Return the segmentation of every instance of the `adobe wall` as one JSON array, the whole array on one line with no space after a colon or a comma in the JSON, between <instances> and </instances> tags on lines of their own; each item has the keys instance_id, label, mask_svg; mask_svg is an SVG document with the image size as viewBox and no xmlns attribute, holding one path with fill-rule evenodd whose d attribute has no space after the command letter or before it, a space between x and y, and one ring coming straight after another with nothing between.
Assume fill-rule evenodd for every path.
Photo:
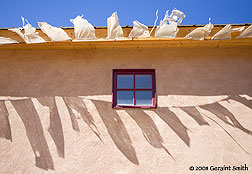
<instances>
[{"instance_id":1,"label":"adobe wall","mask_svg":"<svg viewBox=\"0 0 252 174\"><path fill-rule=\"evenodd\" d=\"M189 166L208 166L208 171L199 171L198 173L220 173L220 171L210 171L210 166L240 166L246 164L251 172L252 168L252 53L251 46L238 48L172 48L96 49L42 50L38 49L28 50L0 50L0 173L138 173L197 173L189 170ZM156 91L158 96L157 109L112 109L112 69L156 69ZM222 171L221 173L236 173L232 171ZM243 174L249 171L238 171Z\"/></svg>"}]
</instances>

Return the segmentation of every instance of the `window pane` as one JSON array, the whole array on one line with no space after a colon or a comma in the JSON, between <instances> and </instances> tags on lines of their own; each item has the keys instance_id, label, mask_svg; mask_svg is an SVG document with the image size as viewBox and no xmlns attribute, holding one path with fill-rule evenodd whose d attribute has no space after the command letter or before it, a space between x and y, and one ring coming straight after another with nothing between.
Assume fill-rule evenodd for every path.
<instances>
[{"instance_id":1,"label":"window pane","mask_svg":"<svg viewBox=\"0 0 252 174\"><path fill-rule=\"evenodd\" d=\"M133 75L117 75L117 88L120 89L133 89L133 83L134 85L133 80Z\"/></svg>"},{"instance_id":2,"label":"window pane","mask_svg":"<svg viewBox=\"0 0 252 174\"><path fill-rule=\"evenodd\" d=\"M135 104L133 102L133 91L117 91L117 105L131 105Z\"/></svg>"},{"instance_id":3,"label":"window pane","mask_svg":"<svg viewBox=\"0 0 252 174\"><path fill-rule=\"evenodd\" d=\"M134 104L142 106L147 105L152 105L152 91L136 91L135 93L135 97L136 101L135 101L136 103Z\"/></svg>"},{"instance_id":4,"label":"window pane","mask_svg":"<svg viewBox=\"0 0 252 174\"><path fill-rule=\"evenodd\" d=\"M135 88L138 89L152 89L152 75L135 75Z\"/></svg>"}]
</instances>

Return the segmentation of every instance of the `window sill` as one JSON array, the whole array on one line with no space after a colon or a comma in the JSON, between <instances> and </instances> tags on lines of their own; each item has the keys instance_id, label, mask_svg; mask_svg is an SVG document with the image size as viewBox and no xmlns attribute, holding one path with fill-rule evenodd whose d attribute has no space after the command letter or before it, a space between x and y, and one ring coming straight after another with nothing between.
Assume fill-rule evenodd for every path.
<instances>
[{"instance_id":1,"label":"window sill","mask_svg":"<svg viewBox=\"0 0 252 174\"><path fill-rule=\"evenodd\" d=\"M112 109L117 109L130 108L137 108L140 109L138 108L142 109L140 108L145 109L155 109L158 107L156 106L112 106Z\"/></svg>"}]
</instances>

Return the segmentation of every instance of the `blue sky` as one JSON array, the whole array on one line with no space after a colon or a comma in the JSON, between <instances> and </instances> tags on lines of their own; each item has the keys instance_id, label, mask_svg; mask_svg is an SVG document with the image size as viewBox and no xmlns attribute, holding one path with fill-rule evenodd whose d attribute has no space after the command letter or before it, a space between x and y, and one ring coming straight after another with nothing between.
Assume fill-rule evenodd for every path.
<instances>
[{"instance_id":1,"label":"blue sky","mask_svg":"<svg viewBox=\"0 0 252 174\"><path fill-rule=\"evenodd\" d=\"M208 23L208 17L212 18L211 22L215 24L238 23L245 23L247 22L252 23L252 0L242 0L238 1L228 0L163 0L144 1L130 0L125 1L115 0L104 0L106 1L91 0L87 1L83 0L36 0L32 1L24 0L3 0L0 4L1 9L0 12L0 28L9 27L22 27L22 22L20 16L26 17L33 26L38 27L37 22L47 22L54 26L72 27L74 25L68 20L82 14L93 26L106 26L106 20L113 12L117 11L118 13L119 21L121 26L129 25L132 26L132 21L137 20L146 25L153 25L155 18L155 11L159 8L159 20L163 18L166 10L172 10L174 7L182 11L186 14L186 17L182 23L182 25L197 24L204 24Z\"/></svg>"}]
</instances>

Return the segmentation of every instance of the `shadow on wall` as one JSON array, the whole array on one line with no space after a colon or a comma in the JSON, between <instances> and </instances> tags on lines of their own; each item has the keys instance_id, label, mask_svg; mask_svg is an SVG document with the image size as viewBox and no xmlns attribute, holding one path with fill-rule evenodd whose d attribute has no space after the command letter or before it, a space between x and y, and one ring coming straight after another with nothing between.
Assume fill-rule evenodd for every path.
<instances>
[{"instance_id":1,"label":"shadow on wall","mask_svg":"<svg viewBox=\"0 0 252 174\"><path fill-rule=\"evenodd\" d=\"M63 133L61 120L60 118L56 104L55 98L53 97L39 97L38 100L41 104L48 107L50 112L50 124L48 130L56 146L58 154L60 157L64 158L64 138Z\"/></svg>"},{"instance_id":2,"label":"shadow on wall","mask_svg":"<svg viewBox=\"0 0 252 174\"><path fill-rule=\"evenodd\" d=\"M93 101L108 131L108 132L112 139L114 143L117 147L131 162L135 164L139 164L134 147L133 148L132 142L128 133L121 119L115 110L110 111L107 109L111 108L111 103L100 101Z\"/></svg>"},{"instance_id":3,"label":"shadow on wall","mask_svg":"<svg viewBox=\"0 0 252 174\"><path fill-rule=\"evenodd\" d=\"M205 125L209 125L205 120L198 110L194 107L185 107L181 108L181 109L193 118L200 126Z\"/></svg>"},{"instance_id":4,"label":"shadow on wall","mask_svg":"<svg viewBox=\"0 0 252 174\"><path fill-rule=\"evenodd\" d=\"M22 121L24 125L28 139L35 157L36 166L43 169L47 170L49 169L54 170L54 163L47 144L39 116L30 97L29 99L14 100L10 100ZM128 160L137 165L139 165L139 161L137 157L136 151L129 134L123 122L117 112L111 108L111 103L109 102L98 100L91 100L95 106L113 142L118 149ZM172 155L163 143L164 141L156 125L150 116L140 109L124 109L140 128L144 137L149 144L155 148L161 148L165 150L169 156L175 160ZM77 119L83 119L84 123L87 124L94 134L102 141L102 137L97 128L94 120L92 116L88 111L83 99L79 97L62 97L68 110L73 130L80 131ZM62 128L61 117L59 114L55 99L55 97L37 97L38 101L43 105L48 107L50 112L50 123L48 131L50 134L56 146L59 157L65 158L64 136ZM167 107L160 107L155 109L155 113L165 122L188 147L190 147L190 138L188 134L189 129L181 122L178 116ZM232 126L242 131L247 134L252 135L251 131L242 126L241 124L230 111L217 102L200 106L199 107L212 113L218 117L224 123ZM196 108L196 106L190 107L177 107L190 116L197 122L199 126L205 125L209 126L209 123L203 118L209 118L221 127L236 144L244 151L248 153L232 136L229 132L213 119L201 114ZM11 125L9 121L9 116L8 111L3 100L0 103L0 137L12 141L11 130ZM238 95L236 96L230 96L223 100L234 100L243 104L251 109L252 109L252 101ZM76 110L80 114L76 116Z\"/></svg>"},{"instance_id":5,"label":"shadow on wall","mask_svg":"<svg viewBox=\"0 0 252 174\"><path fill-rule=\"evenodd\" d=\"M162 148L174 159L170 152L169 152L163 144L163 139L160 134L157 127L153 121L150 116L149 116L141 110L129 110L128 113L141 129L144 137L149 144L156 148Z\"/></svg>"},{"instance_id":6,"label":"shadow on wall","mask_svg":"<svg viewBox=\"0 0 252 174\"><path fill-rule=\"evenodd\" d=\"M70 117L72 123L72 127L75 131L79 132L80 131L79 128L78 123L76 119L78 119L74 113L73 110L75 110L79 113L83 120L95 134L98 138L102 141L100 134L94 122L94 120L90 113L88 112L86 107L84 103L81 98L75 97L63 97L63 99L67 107Z\"/></svg>"},{"instance_id":7,"label":"shadow on wall","mask_svg":"<svg viewBox=\"0 0 252 174\"><path fill-rule=\"evenodd\" d=\"M243 127L231 112L230 112L224 107L218 103L215 103L211 104L200 106L202 108L209 111L215 115L220 119L227 124L228 124L239 129L244 132L250 135L252 135L252 132L249 130ZM232 123L229 123L227 119L228 117L230 121L231 120Z\"/></svg>"},{"instance_id":8,"label":"shadow on wall","mask_svg":"<svg viewBox=\"0 0 252 174\"><path fill-rule=\"evenodd\" d=\"M6 107L4 103L4 101L0 101L0 136L1 138L5 138L11 141L12 141L11 131L10 122L9 124L9 119L8 115L9 115Z\"/></svg>"},{"instance_id":9,"label":"shadow on wall","mask_svg":"<svg viewBox=\"0 0 252 174\"><path fill-rule=\"evenodd\" d=\"M24 99L26 100L21 100L11 101L11 102L21 119L23 123L26 130L26 133L35 157L36 166L46 170L49 169L54 169L54 164L49 150L48 145L44 136L44 134L40 119L39 118L35 108L31 100L32 99Z\"/></svg>"},{"instance_id":10,"label":"shadow on wall","mask_svg":"<svg viewBox=\"0 0 252 174\"><path fill-rule=\"evenodd\" d=\"M190 146L190 139L187 132L188 129L184 126L177 116L167 108L158 108L156 112L163 121L169 125L169 126L187 146Z\"/></svg>"}]
</instances>

